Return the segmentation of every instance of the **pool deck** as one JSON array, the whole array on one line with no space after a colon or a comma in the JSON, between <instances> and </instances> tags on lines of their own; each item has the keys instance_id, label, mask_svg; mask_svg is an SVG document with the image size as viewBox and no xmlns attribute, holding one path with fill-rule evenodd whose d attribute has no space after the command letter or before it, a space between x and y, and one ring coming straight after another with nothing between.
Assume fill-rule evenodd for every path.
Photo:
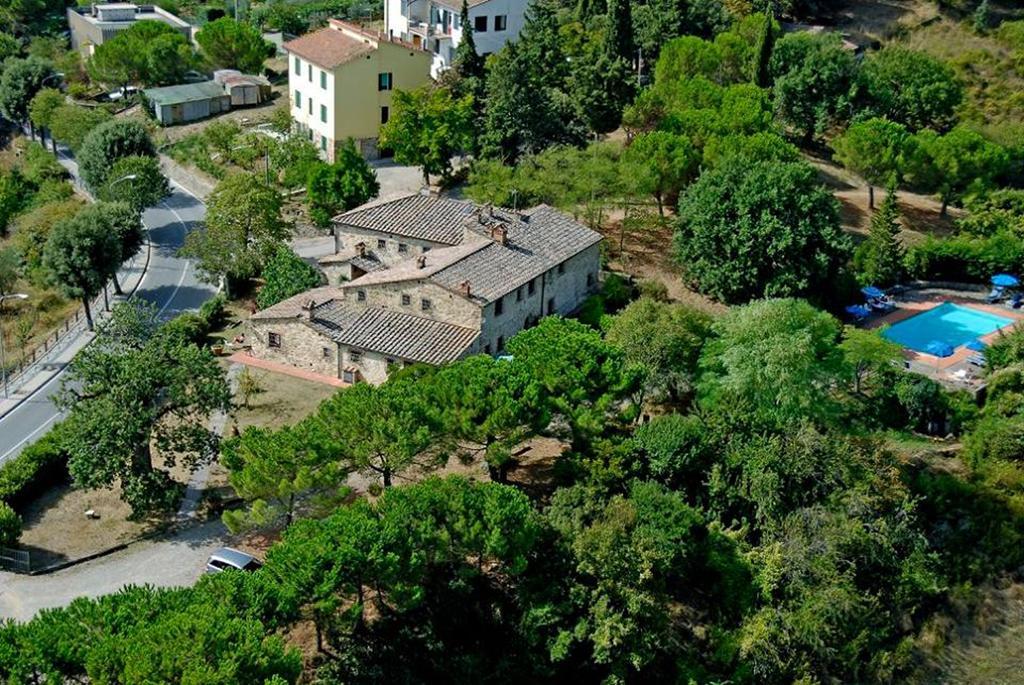
<instances>
[{"instance_id":1,"label":"pool deck","mask_svg":"<svg viewBox=\"0 0 1024 685\"><path fill-rule=\"evenodd\" d=\"M989 343L1000 336L1003 332L1024 320L1024 309L1013 309L1001 303L991 304L985 302L986 293L962 292L934 289L904 292L894 299L898 309L890 313L873 317L864 324L864 328L877 328L899 322L948 302L968 307L1013 320L1014 324L980 337L982 341ZM961 345L951 356L943 358L904 348L903 352L912 370L945 382L973 386L979 383L981 370L967 362L968 358L978 353Z\"/></svg>"}]
</instances>

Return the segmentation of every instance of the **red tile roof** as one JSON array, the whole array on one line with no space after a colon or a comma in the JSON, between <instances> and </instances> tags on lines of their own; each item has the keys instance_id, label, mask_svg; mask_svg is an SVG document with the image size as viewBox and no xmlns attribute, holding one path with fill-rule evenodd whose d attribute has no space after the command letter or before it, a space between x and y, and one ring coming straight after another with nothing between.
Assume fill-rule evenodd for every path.
<instances>
[{"instance_id":1,"label":"red tile roof","mask_svg":"<svg viewBox=\"0 0 1024 685\"><path fill-rule=\"evenodd\" d=\"M353 37L340 30L329 28L324 28L287 42L282 45L285 50L319 66L326 69L331 69L375 50L375 45L367 39L361 40Z\"/></svg>"}]
</instances>

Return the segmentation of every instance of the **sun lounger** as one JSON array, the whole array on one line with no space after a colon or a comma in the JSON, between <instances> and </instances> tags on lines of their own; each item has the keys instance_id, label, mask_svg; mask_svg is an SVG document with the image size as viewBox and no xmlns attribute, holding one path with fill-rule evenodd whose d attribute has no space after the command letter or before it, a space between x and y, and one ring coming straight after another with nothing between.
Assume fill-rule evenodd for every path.
<instances>
[{"instance_id":1,"label":"sun lounger","mask_svg":"<svg viewBox=\"0 0 1024 685\"><path fill-rule=\"evenodd\" d=\"M980 367L986 367L986 361L984 355L980 354L976 354L971 356L967 359L968 363Z\"/></svg>"},{"instance_id":2,"label":"sun lounger","mask_svg":"<svg viewBox=\"0 0 1024 685\"><path fill-rule=\"evenodd\" d=\"M1021 307L1024 302L1024 294L1019 293L1015 293L1005 304L1008 308L1017 309Z\"/></svg>"},{"instance_id":3,"label":"sun lounger","mask_svg":"<svg viewBox=\"0 0 1024 685\"><path fill-rule=\"evenodd\" d=\"M994 287L986 297L986 302L991 303L998 302L1005 298L1005 293L1003 289L999 287Z\"/></svg>"}]
</instances>

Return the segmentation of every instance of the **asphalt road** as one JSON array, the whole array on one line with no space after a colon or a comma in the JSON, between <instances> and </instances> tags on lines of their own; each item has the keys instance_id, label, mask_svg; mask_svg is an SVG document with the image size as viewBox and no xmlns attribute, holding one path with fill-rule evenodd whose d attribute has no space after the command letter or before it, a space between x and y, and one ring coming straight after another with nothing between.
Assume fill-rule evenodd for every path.
<instances>
[{"instance_id":1,"label":"asphalt road","mask_svg":"<svg viewBox=\"0 0 1024 685\"><path fill-rule=\"evenodd\" d=\"M159 205L145 211L143 219L149 233L152 251L149 267L136 292L136 296L155 303L164 317L169 318L180 312L197 308L215 293L215 288L198 280L194 269L190 262L176 256L185 236L205 216L205 206L200 200L172 184L172 193ZM58 409L53 405L53 397L60 387L60 381L64 374L60 372L23 403L0 419L0 463L14 456L26 446L44 435L60 417ZM62 160L66 166L73 167L73 163Z\"/></svg>"}]
</instances>

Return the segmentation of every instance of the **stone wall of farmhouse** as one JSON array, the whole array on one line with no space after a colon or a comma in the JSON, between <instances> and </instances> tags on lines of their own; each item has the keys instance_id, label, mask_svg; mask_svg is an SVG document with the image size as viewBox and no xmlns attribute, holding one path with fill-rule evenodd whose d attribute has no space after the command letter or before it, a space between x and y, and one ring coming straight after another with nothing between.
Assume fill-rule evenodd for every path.
<instances>
[{"instance_id":1,"label":"stone wall of farmhouse","mask_svg":"<svg viewBox=\"0 0 1024 685\"><path fill-rule=\"evenodd\" d=\"M550 314L568 315L576 310L588 296L597 290L600 261L599 247L595 245L567 260L561 274L557 266L534 280L534 291L531 296L528 283L509 292L502 299L502 313L497 315L497 302L490 303L484 308L481 335L478 341L479 352L499 353L511 337L524 328L534 324L543 316ZM554 304L553 310L549 311L548 304Z\"/></svg>"},{"instance_id":2,"label":"stone wall of farmhouse","mask_svg":"<svg viewBox=\"0 0 1024 685\"><path fill-rule=\"evenodd\" d=\"M383 383L387 379L389 367L393 364L399 363L400 360L388 358L380 353L341 346L343 353L343 368L357 367L359 375L357 379L376 385ZM358 362L353 359L353 352L359 355Z\"/></svg>"},{"instance_id":3,"label":"stone wall of farmhouse","mask_svg":"<svg viewBox=\"0 0 1024 685\"><path fill-rule=\"evenodd\" d=\"M337 252L352 249L360 242L364 242L369 250L373 251L384 264L391 266L410 257L422 254L425 250L441 248L447 246L442 244L429 241L425 241L346 225L335 224ZM383 240L383 248L379 242Z\"/></svg>"},{"instance_id":4,"label":"stone wall of farmhouse","mask_svg":"<svg viewBox=\"0 0 1024 685\"><path fill-rule=\"evenodd\" d=\"M261 320L257 319L250 322L250 339L253 355L269 361L286 364L316 373L336 378L339 377L338 346L335 342L315 331L299 319L275 319ZM275 333L280 336L280 347L269 347L269 333Z\"/></svg>"},{"instance_id":5,"label":"stone wall of farmhouse","mask_svg":"<svg viewBox=\"0 0 1024 685\"><path fill-rule=\"evenodd\" d=\"M422 317L476 329L480 324L480 307L453 292L434 283L418 280L371 285L361 288L352 287L345 290L346 303L368 307L381 307L388 310L402 312ZM429 300L429 309L423 309L423 299ZM358 300L360 290L365 294L365 301ZM402 295L407 295L409 304L403 304Z\"/></svg>"}]
</instances>

